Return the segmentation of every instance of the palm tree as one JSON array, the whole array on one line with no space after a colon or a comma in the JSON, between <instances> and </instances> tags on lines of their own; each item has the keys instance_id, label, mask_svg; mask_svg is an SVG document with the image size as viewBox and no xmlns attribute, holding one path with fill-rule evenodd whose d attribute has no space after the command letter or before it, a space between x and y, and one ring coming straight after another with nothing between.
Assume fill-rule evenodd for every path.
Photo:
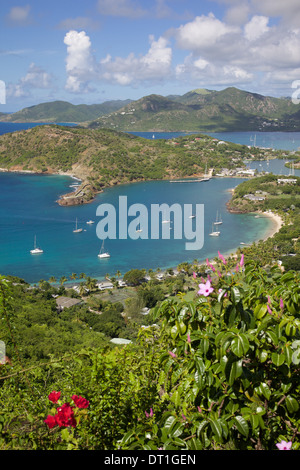
<instances>
[{"instance_id":1,"label":"palm tree","mask_svg":"<svg viewBox=\"0 0 300 470\"><path fill-rule=\"evenodd\" d=\"M49 283L56 283L56 278L53 276L52 275L49 279Z\"/></svg>"},{"instance_id":2,"label":"palm tree","mask_svg":"<svg viewBox=\"0 0 300 470\"><path fill-rule=\"evenodd\" d=\"M60 279L60 285L63 286L63 285L68 279L64 276L63 275Z\"/></svg>"},{"instance_id":3,"label":"palm tree","mask_svg":"<svg viewBox=\"0 0 300 470\"><path fill-rule=\"evenodd\" d=\"M118 270L117 269L116 275L118 278L121 277L121 272Z\"/></svg>"},{"instance_id":4,"label":"palm tree","mask_svg":"<svg viewBox=\"0 0 300 470\"><path fill-rule=\"evenodd\" d=\"M72 280L75 280L77 278L77 274L76 273L72 273L70 276L71 281Z\"/></svg>"}]
</instances>

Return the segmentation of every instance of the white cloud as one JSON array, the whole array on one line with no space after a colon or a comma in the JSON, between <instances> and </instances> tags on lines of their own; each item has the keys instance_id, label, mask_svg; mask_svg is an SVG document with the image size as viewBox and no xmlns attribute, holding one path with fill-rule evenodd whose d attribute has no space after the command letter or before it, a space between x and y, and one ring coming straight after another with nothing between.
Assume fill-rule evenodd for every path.
<instances>
[{"instance_id":1,"label":"white cloud","mask_svg":"<svg viewBox=\"0 0 300 470\"><path fill-rule=\"evenodd\" d=\"M40 89L51 89L54 85L54 80L52 76L47 72L40 67L33 63L31 63L29 67L28 71L25 76L20 79L17 84L8 84L8 88L7 95L11 97L15 97L17 98L21 97L30 96L35 90Z\"/></svg>"},{"instance_id":2,"label":"white cloud","mask_svg":"<svg viewBox=\"0 0 300 470\"><path fill-rule=\"evenodd\" d=\"M269 18L265 16L260 16L256 15L251 18L251 20L245 25L244 30L244 32L246 39L250 41L254 41L261 37L264 34L270 30L268 26Z\"/></svg>"},{"instance_id":3,"label":"white cloud","mask_svg":"<svg viewBox=\"0 0 300 470\"><path fill-rule=\"evenodd\" d=\"M135 85L141 82L154 81L161 81L170 76L172 57L172 49L169 47L166 38L160 37L156 42L152 35L150 38L150 47L147 53L143 56L136 57L133 53L130 54L125 58L118 57L113 60L109 55L102 62L101 76L107 80L123 85L127 85L131 84Z\"/></svg>"},{"instance_id":4,"label":"white cloud","mask_svg":"<svg viewBox=\"0 0 300 470\"><path fill-rule=\"evenodd\" d=\"M222 42L232 40L232 36L240 32L240 28L236 26L227 24L216 18L212 12L207 16L204 15L196 17L193 21L180 26L177 30L175 35L179 48L186 49L193 51L199 52L205 49L211 49Z\"/></svg>"},{"instance_id":5,"label":"white cloud","mask_svg":"<svg viewBox=\"0 0 300 470\"><path fill-rule=\"evenodd\" d=\"M252 81L253 77L252 73L238 66L226 64L217 64L204 59L199 58L195 60L192 54L185 58L184 63L177 65L175 70L177 79L184 82L197 84L197 86L209 87L220 86L239 85L249 83Z\"/></svg>"},{"instance_id":6,"label":"white cloud","mask_svg":"<svg viewBox=\"0 0 300 470\"><path fill-rule=\"evenodd\" d=\"M89 90L88 82L95 76L95 61L91 49L91 42L89 36L86 35L85 31L78 32L74 30L71 30L65 35L64 42L67 46L66 69L68 77L67 76L66 90L77 93L80 92L85 92Z\"/></svg>"},{"instance_id":7,"label":"white cloud","mask_svg":"<svg viewBox=\"0 0 300 470\"><path fill-rule=\"evenodd\" d=\"M170 76L170 72L172 60L172 49L169 47L166 39L161 37L157 40L150 36L150 45L147 54L138 56L131 52L126 58L120 57L114 58L109 54L98 63L92 53L92 45L89 36L84 32L70 31L65 35L64 42L67 46L66 69L67 75L66 90L76 93L89 91L91 82L97 83L105 81L121 85L131 85L135 86L142 82L152 81L160 81Z\"/></svg>"}]
</instances>

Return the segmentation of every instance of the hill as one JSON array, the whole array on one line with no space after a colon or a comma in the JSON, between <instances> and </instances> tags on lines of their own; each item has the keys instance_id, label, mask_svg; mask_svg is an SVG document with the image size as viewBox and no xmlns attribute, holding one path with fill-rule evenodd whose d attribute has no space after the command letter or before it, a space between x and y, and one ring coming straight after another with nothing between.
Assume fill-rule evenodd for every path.
<instances>
[{"instance_id":1,"label":"hill","mask_svg":"<svg viewBox=\"0 0 300 470\"><path fill-rule=\"evenodd\" d=\"M165 97L157 95L150 95L133 102L119 110L101 117L89 124L90 127L106 127L126 131L190 131L194 132L209 131L235 131L258 130L287 131L296 131L300 129L300 106L293 104L291 100L269 97L240 90L231 87L221 91L195 90L180 96Z\"/></svg>"},{"instance_id":2,"label":"hill","mask_svg":"<svg viewBox=\"0 0 300 470\"><path fill-rule=\"evenodd\" d=\"M205 172L205 167L219 171L224 167L231 169L244 166L243 160L255 153L257 158L264 158L266 150L255 149L232 143L218 145L217 140L205 135L194 135L168 140L159 139L155 140L143 139L133 135L106 129L88 129L76 127L71 128L57 125L42 125L23 131L5 134L0 137L0 169L12 171L28 171L42 173L65 173L74 175L83 180L83 184L77 191L70 194L60 202L66 205L80 204L91 200L95 192L116 184L155 179L166 179L203 176ZM149 100L149 108L154 116L161 103L161 99L156 102ZM171 103L171 109L176 104Z\"/></svg>"},{"instance_id":3,"label":"hill","mask_svg":"<svg viewBox=\"0 0 300 470\"><path fill-rule=\"evenodd\" d=\"M196 89L182 95L170 95L165 97L153 94L134 101L130 100L114 100L92 105L74 105L64 101L56 101L33 106L8 115L0 115L0 121L19 122L52 122L56 123L71 122L76 122L91 128L103 127L122 131L190 131L195 132L248 131L261 131L265 130L280 131L300 131L300 105L296 105L288 98L274 98L230 87L220 91L204 89Z\"/></svg>"},{"instance_id":4,"label":"hill","mask_svg":"<svg viewBox=\"0 0 300 470\"><path fill-rule=\"evenodd\" d=\"M103 115L119 109L129 103L131 100L112 100L101 104L87 105L83 104L79 105L74 105L65 101L56 101L44 103L29 107L8 115L0 114L0 121L11 122L53 122L57 123L70 122L81 122L93 120Z\"/></svg>"}]
</instances>

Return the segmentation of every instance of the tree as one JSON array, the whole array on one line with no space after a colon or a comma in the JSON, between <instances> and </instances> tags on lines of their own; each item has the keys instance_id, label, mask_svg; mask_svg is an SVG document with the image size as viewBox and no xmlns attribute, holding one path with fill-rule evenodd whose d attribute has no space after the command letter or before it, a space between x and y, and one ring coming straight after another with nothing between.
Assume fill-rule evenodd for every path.
<instances>
[{"instance_id":1,"label":"tree","mask_svg":"<svg viewBox=\"0 0 300 470\"><path fill-rule=\"evenodd\" d=\"M128 285L135 286L139 285L144 279L145 274L144 270L134 269L131 270L127 272L126 272L123 278L124 282Z\"/></svg>"}]
</instances>

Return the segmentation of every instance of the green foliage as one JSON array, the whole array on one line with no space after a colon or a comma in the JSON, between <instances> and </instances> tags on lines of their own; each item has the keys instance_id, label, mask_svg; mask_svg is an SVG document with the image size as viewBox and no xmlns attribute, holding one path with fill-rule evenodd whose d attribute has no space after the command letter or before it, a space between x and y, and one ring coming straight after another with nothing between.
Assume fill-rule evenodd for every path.
<instances>
[{"instance_id":1,"label":"green foliage","mask_svg":"<svg viewBox=\"0 0 300 470\"><path fill-rule=\"evenodd\" d=\"M282 440L291 441L293 450L300 449L299 435L300 413L298 400L300 388L300 292L299 273L292 271L282 274L277 267L267 271L252 263L243 264L241 259L234 270L222 257L210 280L213 291L208 297L197 294L199 281L194 280L194 299L188 302L180 296L163 301L152 310L154 327L142 328L136 341L130 344L112 349L86 348L56 357L49 356L47 361L28 363L24 369L21 356L13 355L13 364L6 363L0 367L0 413L0 449L82 449L194 450L229 449L244 450L276 450L276 444ZM75 427L62 429L57 426L49 429L43 420L52 413L48 395L52 390L61 391L63 396L80 395L89 400L89 405ZM1 307L5 342L11 338L14 350L18 350L13 327L15 319L14 299L9 297L9 284L1 280ZM43 321L51 325L51 312L45 312Z\"/></svg>"}]
</instances>

